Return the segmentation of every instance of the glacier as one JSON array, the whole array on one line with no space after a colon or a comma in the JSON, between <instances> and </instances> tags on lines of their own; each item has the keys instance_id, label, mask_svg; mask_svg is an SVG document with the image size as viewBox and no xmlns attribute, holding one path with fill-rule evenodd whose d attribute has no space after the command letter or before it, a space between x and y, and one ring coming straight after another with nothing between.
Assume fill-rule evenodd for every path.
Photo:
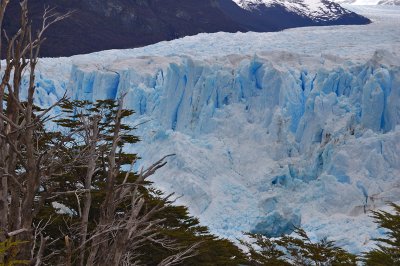
<instances>
[{"instance_id":1,"label":"glacier","mask_svg":"<svg viewBox=\"0 0 400 266\"><path fill-rule=\"evenodd\" d=\"M351 6L351 9L373 20L372 24L360 26L340 26L297 28L274 33L227 33L203 34L130 50L113 50L64 58L43 58L39 64L36 84L37 104L47 107L67 92L72 99L89 100L115 98L125 93L125 106L137 112L128 122L139 125L137 133L143 141L127 148L143 157L136 168L147 165L165 155L176 154L154 178L156 186L167 192L176 192L179 204L185 204L213 233L232 239L243 237L241 233L251 231L273 236L291 232L292 225L302 226L315 239L327 237L350 251L359 253L373 246L372 239L381 233L367 214L369 210L384 208L387 201L400 202L400 8Z\"/></svg>"}]
</instances>

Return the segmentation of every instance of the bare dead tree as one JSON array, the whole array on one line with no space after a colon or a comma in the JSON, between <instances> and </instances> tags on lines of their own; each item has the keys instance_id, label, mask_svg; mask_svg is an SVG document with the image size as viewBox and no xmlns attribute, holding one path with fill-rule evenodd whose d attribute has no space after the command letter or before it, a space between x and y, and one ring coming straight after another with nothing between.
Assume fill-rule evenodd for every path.
<instances>
[{"instance_id":1,"label":"bare dead tree","mask_svg":"<svg viewBox=\"0 0 400 266\"><path fill-rule=\"evenodd\" d=\"M99 140L99 124L101 117L97 116L91 121L87 121L84 125L86 126L86 136L85 141L87 142L89 155L87 164L88 166L84 185L84 189L86 189L82 211L81 222L81 248L79 256L79 264L83 266L85 259L85 245L87 237L88 230L89 214L91 207L92 202L90 189L91 189L93 177L95 175L96 167L96 163L98 159L99 155L96 150L97 144Z\"/></svg>"},{"instance_id":2,"label":"bare dead tree","mask_svg":"<svg viewBox=\"0 0 400 266\"><path fill-rule=\"evenodd\" d=\"M3 29L3 21L5 13L6 10L9 3L9 0L1 0L0 5L0 29ZM0 33L0 56L2 53L2 33ZM1 69L1 64L0 66L0 71Z\"/></svg>"},{"instance_id":3,"label":"bare dead tree","mask_svg":"<svg viewBox=\"0 0 400 266\"><path fill-rule=\"evenodd\" d=\"M33 239L32 224L35 212L35 199L43 178L51 174L51 169L55 169L49 159L51 152L45 153L37 149L37 142L36 133L41 127L46 118L46 115L54 106L44 110L40 113L34 112L35 73L41 46L45 39L44 34L49 27L55 23L69 17L71 13L59 15L52 9L46 8L42 18L42 24L34 34L28 15L28 0L20 0L21 11L20 28L11 38L4 31L0 35L0 54L2 50L2 39L6 39L5 58L1 65L2 76L0 87L0 219L0 241L12 237L27 243L18 252L18 258L31 260L40 264L40 254L29 255ZM27 99L20 99L21 84L25 71L29 73L28 80ZM2 0L0 4L0 26L3 31L3 19L9 0ZM45 238L42 238L42 245L39 249L39 254L43 251L45 244ZM0 258L0 265L5 259Z\"/></svg>"},{"instance_id":4,"label":"bare dead tree","mask_svg":"<svg viewBox=\"0 0 400 266\"><path fill-rule=\"evenodd\" d=\"M177 253L168 262L181 261L195 255L194 249L198 246L182 247L176 244L173 240L160 236L160 224L166 220L162 218L156 218L156 214L167 208L165 204L172 195L168 195L161 203L149 208L146 204L144 195L139 191L149 177L166 164L166 160L170 155L164 157L146 169L141 171L134 182L128 182L132 171L127 171L122 181L118 181L118 177L121 173L121 157L120 144L124 134L122 126L123 110L123 95L119 99L115 115L106 123L113 124L111 136L105 135L99 127L102 122L102 115L87 116L78 114L80 120L83 139L85 143L80 156L81 164L87 165L83 191L83 206L78 208L82 210L78 230L79 238L78 247L79 265L119 265L127 262L128 258L133 259L128 263L134 263L138 256L137 251L145 242L152 242ZM105 196L101 203L99 211L99 218L94 229L88 231L89 214L92 203L91 193L97 189L93 179L98 172L102 172L106 176L104 188ZM105 145L107 138L109 143L106 154L102 154L101 146ZM105 165L99 165L99 157L106 158ZM118 210L119 205L129 203L123 211ZM131 170L135 162L134 160L131 165Z\"/></svg>"},{"instance_id":5,"label":"bare dead tree","mask_svg":"<svg viewBox=\"0 0 400 266\"><path fill-rule=\"evenodd\" d=\"M100 265L103 263L110 265L119 265L124 262L129 265L125 258L132 257L136 258L137 254L137 249L147 241L149 241L176 252L177 253L167 258L158 265L176 265L188 258L198 255L196 251L201 243L197 243L189 247L182 247L170 239L160 236L159 225L166 219L160 218L155 218L156 214L167 207L160 204L145 210L145 201L142 194L139 192L139 188L146 179L153 174L155 170L161 168L165 163L165 157L141 172L138 179L133 183L123 183L115 187L112 201L108 202L114 208L128 197L131 201L130 210L121 217L116 217L115 213L107 220L103 218L94 231L89 241L91 241L90 251L87 265ZM163 198L165 203L173 194ZM134 263L134 260L129 263Z\"/></svg>"},{"instance_id":6,"label":"bare dead tree","mask_svg":"<svg viewBox=\"0 0 400 266\"><path fill-rule=\"evenodd\" d=\"M1 176L0 183L0 241L2 242L6 240L6 236L7 234L6 230L8 226L7 217L8 211L8 204L7 200L8 196L8 178L5 174L5 159L6 153L0 151L0 178ZM6 8L9 2L8 0L2 0L0 8L0 29L4 28L3 27L3 20ZM3 114L4 90L5 86L0 86L0 113ZM0 120L0 132L4 131L5 124L3 120ZM0 137L0 148L2 149L5 144L5 140ZM0 56L2 49L2 33L0 33ZM2 65L0 62L0 72L2 69ZM2 262L3 258L0 257L0 263Z\"/></svg>"},{"instance_id":7,"label":"bare dead tree","mask_svg":"<svg viewBox=\"0 0 400 266\"><path fill-rule=\"evenodd\" d=\"M13 239L24 243L13 251L18 259L29 260L31 265L41 265L50 256L61 255L64 265L108 265L135 264L138 257L137 250L145 243L150 241L176 253L161 262L161 266L174 265L196 254L197 244L187 247L180 246L170 239L161 235L159 230L165 220L156 216L166 208L165 203L147 207L146 201L141 189L148 178L165 165L167 156L158 161L145 170L141 171L133 183L129 170L121 183L119 178L123 164L121 146L124 128L122 122L124 116L123 97L119 99L117 111L111 121L113 128L108 136L101 133L102 116L81 116L80 126L58 139L58 143L52 143L42 149L43 128L52 109L60 105L66 100L65 96L48 108L38 111L34 105L35 85L35 73L39 58L40 48L45 39L44 34L51 25L68 17L72 14L59 15L52 9L46 8L38 31L34 34L28 15L28 0L20 0L21 12L20 29L10 38L6 33L0 34L7 41L6 56L0 69L2 76L0 88L0 240ZM53 200L66 195L76 195L79 217L79 224L74 230L78 237L66 234L62 236L65 244L65 250L45 254L46 249L57 239L51 239L44 234L48 223L34 225L34 221L46 201ZM93 179L100 171L104 177L104 197L99 208L99 216L94 227L89 229L89 218L93 203L92 194L97 189ZM70 191L60 190L55 179L76 168L85 169L83 186ZM63 146L82 139L84 144L72 154L64 154ZM0 0L0 25L1 23L9 0ZM27 89L27 99L21 99L20 93L22 89ZM26 88L21 85L24 78L28 80ZM0 256L0 265L8 259ZM162 202L167 202L172 195L168 195ZM121 205L125 206L123 211L119 210Z\"/></svg>"}]
</instances>

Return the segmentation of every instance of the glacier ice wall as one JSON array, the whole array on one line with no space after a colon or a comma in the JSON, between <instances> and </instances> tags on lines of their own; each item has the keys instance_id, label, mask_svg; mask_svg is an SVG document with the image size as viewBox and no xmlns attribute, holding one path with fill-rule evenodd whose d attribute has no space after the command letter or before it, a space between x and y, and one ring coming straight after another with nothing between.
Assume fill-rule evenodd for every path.
<instances>
[{"instance_id":1,"label":"glacier ice wall","mask_svg":"<svg viewBox=\"0 0 400 266\"><path fill-rule=\"evenodd\" d=\"M307 148L315 141L320 142L324 134L332 134L320 123L325 123L330 116L335 117L349 116L348 127L359 125L375 132L387 132L394 129L399 121L398 92L391 88L398 86L398 68L380 64L375 58L380 56L378 51L373 58L365 64L348 68L322 69L310 72L306 69L279 69L262 57L244 58L236 54L212 63L199 61L189 58L170 58L177 62L165 63L157 68L151 65L152 71L141 69L152 64L158 58L142 58L131 60L132 68L115 70L109 69L82 69L73 65L69 87L72 98L90 100L115 98L123 93L127 95L127 105L143 115L155 115L165 128L175 130L192 135L204 134L214 129L208 125L216 110L232 104L244 104L246 110L254 120L262 123L269 128L277 109L281 110L281 115L289 125L288 129L296 138L302 149ZM310 136L310 132L317 132L315 136Z\"/></svg>"},{"instance_id":2,"label":"glacier ice wall","mask_svg":"<svg viewBox=\"0 0 400 266\"><path fill-rule=\"evenodd\" d=\"M136 110L136 115L130 120L134 124L145 122L137 132L143 139L143 143L129 148L140 153L145 164L171 153L177 154L155 178L159 187L169 192L175 192L183 197L178 201L189 206L191 211L215 232L223 236L233 238L239 236L242 231L254 231L273 236L291 232L293 225L300 225L311 232L316 238L330 236L348 249L358 252L369 246L371 238L376 236L373 224L367 215L368 210L384 207L386 201L400 201L400 68L398 55L378 50L370 59L360 63L344 62L335 57L307 58L291 53L263 53L254 56L230 55L198 60L188 56L145 56L99 65L73 65L65 81L54 81L40 74L37 82L39 99L57 98L65 88L73 99L90 100L114 98L125 93L125 107ZM357 237L349 238L356 231Z\"/></svg>"}]
</instances>

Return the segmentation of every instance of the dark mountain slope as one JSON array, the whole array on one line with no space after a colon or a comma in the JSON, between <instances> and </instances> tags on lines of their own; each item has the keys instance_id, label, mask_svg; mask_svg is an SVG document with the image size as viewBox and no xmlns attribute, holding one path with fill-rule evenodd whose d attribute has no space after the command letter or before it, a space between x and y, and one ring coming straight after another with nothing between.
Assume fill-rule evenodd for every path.
<instances>
[{"instance_id":1,"label":"dark mountain slope","mask_svg":"<svg viewBox=\"0 0 400 266\"><path fill-rule=\"evenodd\" d=\"M298 14L280 5L265 6L261 5L254 9L249 10L241 8L231 0L30 0L31 15L35 23L40 22L42 13L45 5L56 7L58 12L76 10L72 17L53 26L47 33L48 41L43 45L42 56L66 56L110 49L118 49L138 47L162 41L205 32L211 33L221 31L229 32L246 31L275 31L293 27L317 25L348 24L367 24L369 20L353 13L340 16L340 20L325 21L312 19L303 14ZM13 0L10 4L4 21L9 35L16 30L19 22L19 1Z\"/></svg>"},{"instance_id":2,"label":"dark mountain slope","mask_svg":"<svg viewBox=\"0 0 400 266\"><path fill-rule=\"evenodd\" d=\"M48 40L43 48L42 56L67 56L109 49L131 48L146 45L164 40L169 40L202 32L212 32L225 31L230 32L245 31L240 25L229 18L219 9L214 0L102 0L36 0L30 2L30 10L34 21L39 21L45 5L55 6L60 13L69 10L76 10L72 17L52 27L47 34ZM15 31L19 21L19 10L18 1L11 1L5 20L6 28L11 32Z\"/></svg>"}]
</instances>

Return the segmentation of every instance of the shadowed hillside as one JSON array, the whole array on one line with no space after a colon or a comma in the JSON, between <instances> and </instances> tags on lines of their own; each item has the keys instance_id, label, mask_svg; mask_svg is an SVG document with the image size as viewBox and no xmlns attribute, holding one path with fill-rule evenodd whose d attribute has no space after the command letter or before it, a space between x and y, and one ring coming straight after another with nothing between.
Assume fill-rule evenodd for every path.
<instances>
[{"instance_id":1,"label":"shadowed hillside","mask_svg":"<svg viewBox=\"0 0 400 266\"><path fill-rule=\"evenodd\" d=\"M254 10L246 10L239 7L231 0L89 0L38 0L30 2L30 10L34 23L40 23L42 14L45 6L50 6L56 8L57 12L66 12L71 9L76 11L71 18L55 25L47 33L48 41L43 45L41 55L47 57L67 56L111 49L119 49L139 47L165 40L170 40L204 32L211 33L221 31L229 32L246 31L257 31L261 32L274 31L295 27L319 25L350 24L362 24L369 23L368 19L351 12L328 21L319 21L313 20L306 16L289 10L283 5L261 6ZM9 35L16 30L19 23L19 1L11 1L4 22ZM344 10L339 6L335 6L335 10Z\"/></svg>"}]
</instances>

